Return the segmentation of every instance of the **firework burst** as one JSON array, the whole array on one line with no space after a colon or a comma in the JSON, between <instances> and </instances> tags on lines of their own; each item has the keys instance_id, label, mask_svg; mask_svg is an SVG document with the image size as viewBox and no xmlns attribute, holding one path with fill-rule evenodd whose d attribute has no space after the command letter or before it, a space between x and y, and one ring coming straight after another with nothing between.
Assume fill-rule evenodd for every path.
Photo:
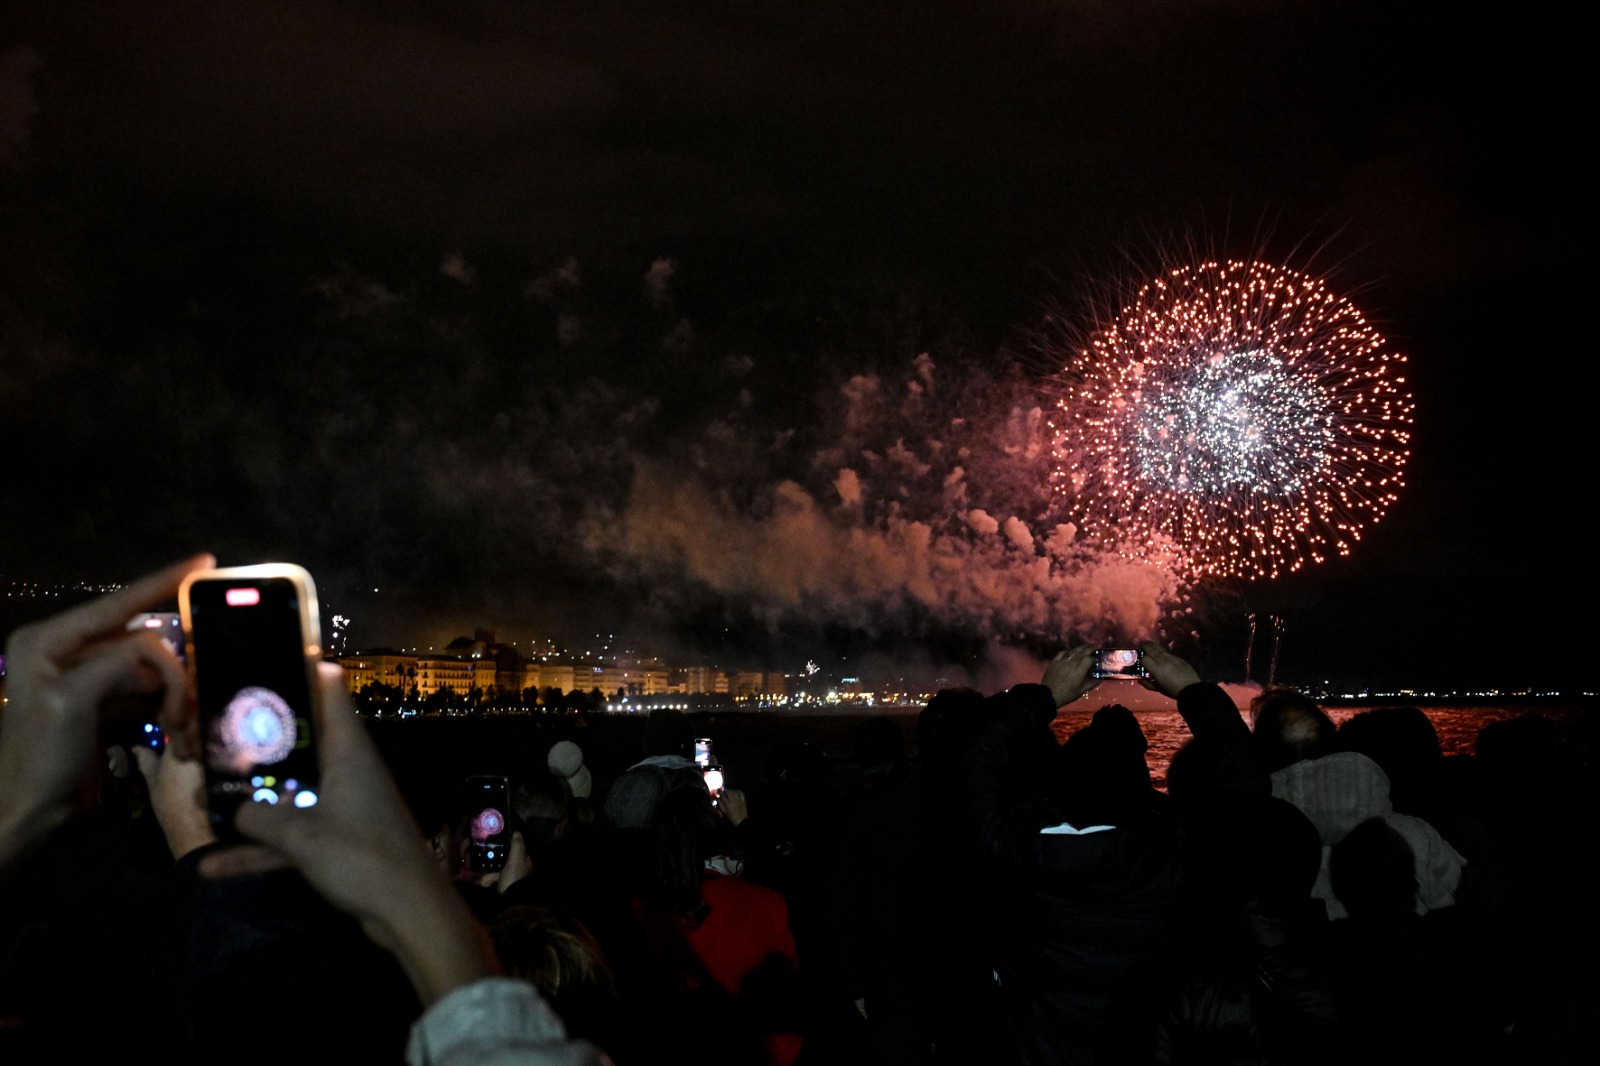
<instances>
[{"instance_id":1,"label":"firework burst","mask_svg":"<svg viewBox=\"0 0 1600 1066\"><path fill-rule=\"evenodd\" d=\"M1168 557L1193 576L1268 578L1348 552L1365 527L1379 521L1397 498L1408 453L1413 406L1403 373L1405 357L1392 351L1355 306L1310 275L1256 261L1210 262L1171 269L1146 283L1068 359L1053 427L1058 501L1081 534L1135 557Z\"/></svg>"}]
</instances>

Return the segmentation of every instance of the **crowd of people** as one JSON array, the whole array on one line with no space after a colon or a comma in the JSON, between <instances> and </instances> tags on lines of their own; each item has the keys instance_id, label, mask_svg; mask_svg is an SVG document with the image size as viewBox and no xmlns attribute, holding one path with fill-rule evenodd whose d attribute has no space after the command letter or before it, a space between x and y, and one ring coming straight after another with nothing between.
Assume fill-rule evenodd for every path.
<instances>
[{"instance_id":1,"label":"crowd of people","mask_svg":"<svg viewBox=\"0 0 1600 1066\"><path fill-rule=\"evenodd\" d=\"M195 706L184 668L150 632L128 632L127 620L168 600L201 556L11 635L0 741L0 1062L13 1063L132 1053L160 1061L405 1062L440 1066L689 1063L1092 1064L1592 1061L1600 1045L1587 841L1595 839L1591 761L1536 715L1486 727L1472 757L1443 758L1432 724L1418 709L1374 709L1337 727L1314 702L1292 691L1267 691L1245 714L1179 656L1147 643L1148 685L1174 699L1192 736L1171 763L1166 792L1153 789L1138 717L1104 705L1061 745L1049 728L1061 707L1093 705L1090 649L1062 652L1035 683L990 696L964 689L941 691L917 718L913 759L897 722L879 718L860 724L851 779L812 744L787 744L772 753L762 788L712 794L694 757L692 718L661 710L647 720L638 762L611 780L599 780L567 739L512 783L512 849L502 870L471 869L467 807L446 783L391 771L351 707L337 666L322 672L316 713L322 800L309 810L245 803L224 840L205 809ZM166 753L112 744L120 725L157 712L170 740Z\"/></svg>"}]
</instances>

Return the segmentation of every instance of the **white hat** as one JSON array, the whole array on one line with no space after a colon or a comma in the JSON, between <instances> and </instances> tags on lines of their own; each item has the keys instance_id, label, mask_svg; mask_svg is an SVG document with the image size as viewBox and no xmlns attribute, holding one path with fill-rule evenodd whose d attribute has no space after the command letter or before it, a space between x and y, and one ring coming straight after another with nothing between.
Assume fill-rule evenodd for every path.
<instances>
[{"instance_id":1,"label":"white hat","mask_svg":"<svg viewBox=\"0 0 1600 1066\"><path fill-rule=\"evenodd\" d=\"M573 796L579 798L589 798L592 787L592 775L584 763L581 748L571 740L561 740L551 747L547 756L547 766L550 771L567 782Z\"/></svg>"}]
</instances>

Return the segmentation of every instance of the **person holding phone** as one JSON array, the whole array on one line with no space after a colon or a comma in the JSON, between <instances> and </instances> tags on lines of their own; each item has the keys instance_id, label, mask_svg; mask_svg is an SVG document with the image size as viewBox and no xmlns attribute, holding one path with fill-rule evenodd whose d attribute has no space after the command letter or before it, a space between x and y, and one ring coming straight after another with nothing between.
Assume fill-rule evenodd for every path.
<instances>
[{"instance_id":1,"label":"person holding phone","mask_svg":"<svg viewBox=\"0 0 1600 1066\"><path fill-rule=\"evenodd\" d=\"M488 938L421 848L418 834L377 751L355 714L336 664L318 669L312 711L319 740L320 803L307 808L248 802L239 808L233 824L251 843L213 852L202 859L202 872L215 878L292 866L332 905L357 918L368 936L398 959L427 1009L412 1030L406 1061L422 1066L598 1064L607 1061L593 1046L568 1040L561 1022L529 984L500 977ZM158 720L171 739L169 754L192 761L202 753L192 691L182 667L154 633L127 631L128 620L173 598L186 575L215 566L206 554L178 563L98 600L16 631L7 645L8 697L0 723L0 879L14 874L37 848L71 818L98 759L97 737L106 721L128 712L129 701L159 704Z\"/></svg>"},{"instance_id":2,"label":"person holding phone","mask_svg":"<svg viewBox=\"0 0 1600 1066\"><path fill-rule=\"evenodd\" d=\"M1148 791L1148 770L1136 761L1105 767L1107 792L1092 818L1072 818L1059 802L1060 751L1049 728L1059 709L1096 687L1094 648L1083 646L1059 654L1047 667L1039 684L1019 685L988 700L981 726L962 756L960 807L964 812L963 838L985 879L993 921L984 933L1011 1058L1025 1064L1092 1060L1109 1019L1113 990L1139 968L1158 958L1175 940L1185 879L1183 816L1164 805L1113 801ZM1266 794L1266 779L1250 758L1249 733L1237 708L1217 685L1203 683L1192 665L1158 644L1145 642L1141 659L1150 676L1140 683L1173 699L1192 733L1210 747L1214 772L1202 783L1208 812L1222 809L1231 799Z\"/></svg>"}]
</instances>

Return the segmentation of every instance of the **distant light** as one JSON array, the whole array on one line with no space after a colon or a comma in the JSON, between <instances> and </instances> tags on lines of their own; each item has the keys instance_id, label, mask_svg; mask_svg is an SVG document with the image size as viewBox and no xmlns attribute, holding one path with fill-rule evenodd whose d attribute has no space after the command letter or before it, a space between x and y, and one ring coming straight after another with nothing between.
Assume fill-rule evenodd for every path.
<instances>
[{"instance_id":1,"label":"distant light","mask_svg":"<svg viewBox=\"0 0 1600 1066\"><path fill-rule=\"evenodd\" d=\"M314 791L308 790L303 790L296 794L293 803L298 808L308 808L314 806L318 803L318 796Z\"/></svg>"},{"instance_id":2,"label":"distant light","mask_svg":"<svg viewBox=\"0 0 1600 1066\"><path fill-rule=\"evenodd\" d=\"M225 591L225 603L230 606L250 606L260 604L260 590L256 588L236 588Z\"/></svg>"},{"instance_id":3,"label":"distant light","mask_svg":"<svg viewBox=\"0 0 1600 1066\"><path fill-rule=\"evenodd\" d=\"M262 787L257 789L253 794L252 798L255 802L275 805L278 800L278 796L276 792L269 788Z\"/></svg>"}]
</instances>

